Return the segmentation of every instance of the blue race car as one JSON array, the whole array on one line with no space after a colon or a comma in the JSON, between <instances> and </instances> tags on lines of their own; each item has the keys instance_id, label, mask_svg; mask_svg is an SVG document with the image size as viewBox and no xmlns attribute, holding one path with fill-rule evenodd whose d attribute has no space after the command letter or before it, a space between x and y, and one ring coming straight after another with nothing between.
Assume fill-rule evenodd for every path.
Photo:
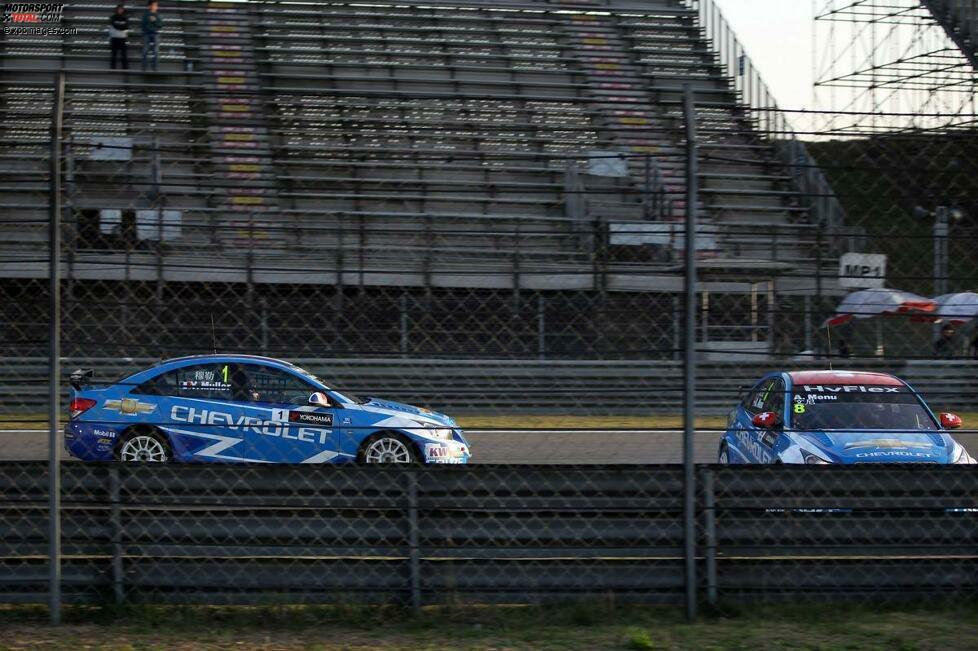
<instances>
[{"instance_id":1,"label":"blue race car","mask_svg":"<svg viewBox=\"0 0 978 651\"><path fill-rule=\"evenodd\" d=\"M64 429L65 448L70 455L88 461L158 462L403 463L463 464L470 459L469 445L454 420L449 416L405 404L372 398L366 400L331 388L314 375L288 362L257 356L215 354L171 359L100 389L91 384L92 371L77 371L71 375L72 391L69 420Z\"/></svg>"},{"instance_id":2,"label":"blue race car","mask_svg":"<svg viewBox=\"0 0 978 651\"><path fill-rule=\"evenodd\" d=\"M931 463L946 464L975 464L975 459L945 431L960 428L962 420L949 412L936 417L916 391L900 379L881 373L838 371L805 371L801 372L773 372L764 376L729 415L727 429L719 444L718 461L722 464L779 464Z\"/></svg>"}]
</instances>

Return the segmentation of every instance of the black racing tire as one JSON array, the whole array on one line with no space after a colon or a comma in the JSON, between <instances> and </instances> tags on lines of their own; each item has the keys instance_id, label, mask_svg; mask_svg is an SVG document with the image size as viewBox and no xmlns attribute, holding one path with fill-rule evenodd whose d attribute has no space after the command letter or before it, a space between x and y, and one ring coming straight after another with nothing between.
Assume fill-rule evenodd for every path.
<instances>
[{"instance_id":1,"label":"black racing tire","mask_svg":"<svg viewBox=\"0 0 978 651\"><path fill-rule=\"evenodd\" d=\"M378 432L365 439L358 451L357 462L361 464L420 464L420 454L415 444L400 433L394 432Z\"/></svg>"},{"instance_id":2,"label":"black racing tire","mask_svg":"<svg viewBox=\"0 0 978 651\"><path fill-rule=\"evenodd\" d=\"M166 436L153 427L135 427L127 430L120 435L115 446L113 453L116 460L125 463L168 463L173 461L173 455L172 448Z\"/></svg>"}]
</instances>

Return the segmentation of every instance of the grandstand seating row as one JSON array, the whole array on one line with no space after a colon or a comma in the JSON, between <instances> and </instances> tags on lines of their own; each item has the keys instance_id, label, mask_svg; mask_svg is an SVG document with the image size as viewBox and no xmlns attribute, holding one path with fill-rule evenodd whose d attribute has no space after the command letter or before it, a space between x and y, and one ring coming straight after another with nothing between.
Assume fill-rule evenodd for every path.
<instances>
[{"instance_id":1,"label":"grandstand seating row","mask_svg":"<svg viewBox=\"0 0 978 651\"><path fill-rule=\"evenodd\" d=\"M614 151L631 156L622 183L589 185L587 221L643 221L648 192L661 191L669 208L652 219L681 221L686 214L681 85L692 84L698 92L701 142L701 217L707 225L730 223L783 225L806 220L806 210L766 139L747 118L691 12L681 0L487 3L468 0L425 4L339 3L328 4L180 2L167 6L159 73L108 71L105 27L114 2L87 1L65 7L65 25L78 31L62 39L6 36L0 45L2 111L7 130L0 140L0 202L6 246L28 248L44 240L51 70L63 66L69 71L65 115L71 166L65 182L68 201L75 208L165 207L184 211L178 249L215 251L240 246L307 252L310 260L355 241L362 255L428 250L457 260L510 260L514 251L590 265L593 242L567 214L566 165L586 166L590 151ZM91 159L92 137L132 137L131 159L122 162ZM727 246L720 236L718 256L746 260L769 256L768 244ZM651 188L644 172L647 155L654 163L660 186ZM130 65L138 69L138 34L134 34Z\"/></svg>"}]
</instances>

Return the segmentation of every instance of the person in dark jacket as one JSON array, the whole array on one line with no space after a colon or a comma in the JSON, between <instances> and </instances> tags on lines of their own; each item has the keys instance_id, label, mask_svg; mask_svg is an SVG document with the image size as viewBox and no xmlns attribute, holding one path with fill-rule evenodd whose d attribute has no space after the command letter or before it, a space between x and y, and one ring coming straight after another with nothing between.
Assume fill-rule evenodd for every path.
<instances>
[{"instance_id":1,"label":"person in dark jacket","mask_svg":"<svg viewBox=\"0 0 978 651\"><path fill-rule=\"evenodd\" d=\"M141 24L143 37L142 65L143 71L147 69L148 60L151 56L152 70L157 70L159 42L158 35L162 28L162 23L161 18L158 12L158 3L154 0L148 1L148 10L144 13Z\"/></svg>"},{"instance_id":2,"label":"person in dark jacket","mask_svg":"<svg viewBox=\"0 0 978 651\"><path fill-rule=\"evenodd\" d=\"M848 359L851 357L851 353L848 344L846 340L842 338L839 338L838 345L838 354L839 358L844 359Z\"/></svg>"},{"instance_id":3,"label":"person in dark jacket","mask_svg":"<svg viewBox=\"0 0 978 651\"><path fill-rule=\"evenodd\" d=\"M935 357L939 359L952 359L954 356L954 346L955 328L950 324L945 324L941 329L940 336L935 344Z\"/></svg>"},{"instance_id":4,"label":"person in dark jacket","mask_svg":"<svg viewBox=\"0 0 978 651\"><path fill-rule=\"evenodd\" d=\"M116 69L117 59L122 69L128 69L128 63L127 42L129 26L128 15L123 4L118 4L109 21L109 34L111 51L110 64L111 69Z\"/></svg>"}]
</instances>

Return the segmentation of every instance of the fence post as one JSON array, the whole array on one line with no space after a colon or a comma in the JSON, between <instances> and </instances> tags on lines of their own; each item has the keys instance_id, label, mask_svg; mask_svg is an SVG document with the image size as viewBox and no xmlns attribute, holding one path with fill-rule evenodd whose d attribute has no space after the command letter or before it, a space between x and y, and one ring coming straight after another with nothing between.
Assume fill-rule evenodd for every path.
<instances>
[{"instance_id":1,"label":"fence post","mask_svg":"<svg viewBox=\"0 0 978 651\"><path fill-rule=\"evenodd\" d=\"M643 219L649 222L652 218L651 193L651 181L652 177L651 170L651 155L646 153L644 157L644 181L643 204Z\"/></svg>"},{"instance_id":2,"label":"fence post","mask_svg":"<svg viewBox=\"0 0 978 651\"><path fill-rule=\"evenodd\" d=\"M60 457L60 448L58 420L60 411L60 249L61 186L60 165L65 77L63 69L55 77L51 131L49 213L49 399L48 427L49 431L48 470L49 599L50 621L54 626L61 623L61 586Z\"/></svg>"},{"instance_id":3,"label":"fence post","mask_svg":"<svg viewBox=\"0 0 978 651\"><path fill-rule=\"evenodd\" d=\"M702 473L704 500L704 531L707 601L710 606L716 606L718 599L716 550L717 549L714 474L711 468L703 468Z\"/></svg>"},{"instance_id":4,"label":"fence post","mask_svg":"<svg viewBox=\"0 0 978 651\"><path fill-rule=\"evenodd\" d=\"M418 497L416 469L409 469L405 472L407 477L408 515L409 573L411 607L415 611L419 611L421 607L421 595L420 572L418 509Z\"/></svg>"},{"instance_id":5,"label":"fence post","mask_svg":"<svg viewBox=\"0 0 978 651\"><path fill-rule=\"evenodd\" d=\"M122 561L122 544L121 539L123 530L121 523L121 484L119 474L120 470L118 464L114 464L109 467L110 495L110 526L112 546L112 562L111 569L113 588L114 602L118 607L125 602L124 587L124 575Z\"/></svg>"},{"instance_id":6,"label":"fence post","mask_svg":"<svg viewBox=\"0 0 978 651\"><path fill-rule=\"evenodd\" d=\"M686 616L690 621L696 617L697 600L696 587L696 495L694 459L694 429L696 388L696 303L697 287L696 242L698 188L698 175L694 95L690 84L685 84L683 88L687 146L686 175L687 194L686 200L685 257L685 288L686 308L685 312L684 411L683 455L684 473L684 526L685 548Z\"/></svg>"}]
</instances>

